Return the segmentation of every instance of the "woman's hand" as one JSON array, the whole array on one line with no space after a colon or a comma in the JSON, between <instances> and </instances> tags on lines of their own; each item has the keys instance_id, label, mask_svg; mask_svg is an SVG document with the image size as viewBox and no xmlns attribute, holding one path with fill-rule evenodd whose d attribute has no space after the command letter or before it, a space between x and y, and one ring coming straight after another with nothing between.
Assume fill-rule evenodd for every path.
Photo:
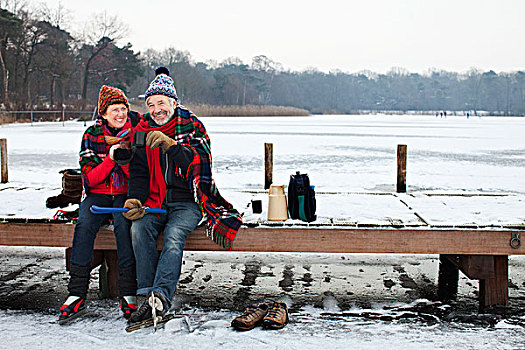
<instances>
[{"instance_id":1,"label":"woman's hand","mask_svg":"<svg viewBox=\"0 0 525 350\"><path fill-rule=\"evenodd\" d=\"M114 153L116 149L121 148L120 146L121 146L120 144L116 144L112 146L111 146L109 151L109 155L111 160L115 160L114 157Z\"/></svg>"}]
</instances>

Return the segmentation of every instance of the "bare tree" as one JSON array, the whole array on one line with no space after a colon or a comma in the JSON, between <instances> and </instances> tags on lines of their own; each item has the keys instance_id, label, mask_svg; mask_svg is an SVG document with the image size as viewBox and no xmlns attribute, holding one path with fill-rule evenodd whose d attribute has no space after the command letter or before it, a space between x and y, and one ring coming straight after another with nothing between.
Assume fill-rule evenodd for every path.
<instances>
[{"instance_id":1,"label":"bare tree","mask_svg":"<svg viewBox=\"0 0 525 350\"><path fill-rule=\"evenodd\" d=\"M119 20L118 16L114 15L109 15L105 10L104 12L96 13L92 15L89 21L85 22L80 38L85 43L91 45L96 45L100 40L102 38L106 37L112 40L117 41L124 38L127 34L129 30L127 25Z\"/></svg>"},{"instance_id":2,"label":"bare tree","mask_svg":"<svg viewBox=\"0 0 525 350\"><path fill-rule=\"evenodd\" d=\"M2 84L2 102L6 107L8 103L9 71L6 62L6 54L10 47L14 46L14 38L18 37L22 29L22 21L12 13L4 9L0 9L0 63L3 81Z\"/></svg>"},{"instance_id":3,"label":"bare tree","mask_svg":"<svg viewBox=\"0 0 525 350\"><path fill-rule=\"evenodd\" d=\"M0 8L5 9L16 15L17 15L21 14L19 13L27 9L27 1L25 0L0 0Z\"/></svg>"},{"instance_id":4,"label":"bare tree","mask_svg":"<svg viewBox=\"0 0 525 350\"><path fill-rule=\"evenodd\" d=\"M121 22L116 15L111 16L106 11L93 15L89 21L85 23L80 41L82 44L79 55L84 66L83 74L81 95L84 105L86 101L90 73L90 68L93 61L111 42L124 38L128 30L128 26Z\"/></svg>"},{"instance_id":5,"label":"bare tree","mask_svg":"<svg viewBox=\"0 0 525 350\"><path fill-rule=\"evenodd\" d=\"M67 27L67 24L72 22L71 11L64 6L62 1L60 1L55 8L52 8L43 2L37 10L37 14L40 19L44 21L48 22L53 26L64 29Z\"/></svg>"}]
</instances>

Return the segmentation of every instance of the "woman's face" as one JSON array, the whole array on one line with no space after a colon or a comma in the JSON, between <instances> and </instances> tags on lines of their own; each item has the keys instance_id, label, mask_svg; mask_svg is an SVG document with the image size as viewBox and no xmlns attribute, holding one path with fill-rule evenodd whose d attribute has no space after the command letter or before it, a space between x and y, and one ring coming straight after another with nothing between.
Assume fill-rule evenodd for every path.
<instances>
[{"instance_id":1,"label":"woman's face","mask_svg":"<svg viewBox=\"0 0 525 350\"><path fill-rule=\"evenodd\" d=\"M124 104L113 104L108 107L106 111L102 116L107 121L109 126L113 128L120 129L124 126L127 120L127 116L128 110L127 106Z\"/></svg>"}]
</instances>

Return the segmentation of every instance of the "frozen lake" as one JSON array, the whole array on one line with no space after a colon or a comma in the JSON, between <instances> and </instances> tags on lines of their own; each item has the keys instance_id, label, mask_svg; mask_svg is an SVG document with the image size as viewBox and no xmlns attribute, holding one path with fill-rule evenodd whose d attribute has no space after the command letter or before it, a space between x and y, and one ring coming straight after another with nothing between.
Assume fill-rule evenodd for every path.
<instances>
[{"instance_id":1,"label":"frozen lake","mask_svg":"<svg viewBox=\"0 0 525 350\"><path fill-rule=\"evenodd\" d=\"M407 172L408 190L442 190L497 191L525 193L525 181L515 181L525 176L525 118L479 118L449 117L445 119L428 116L408 116L373 115L369 116L321 116L290 118L203 118L213 142L217 182L236 187L259 186L263 180L263 143L269 142L274 144L274 181L287 184L289 175L298 170L308 173L317 188L342 191L391 191L395 189L396 173L396 152L398 144L406 144L408 149Z\"/></svg>"},{"instance_id":2,"label":"frozen lake","mask_svg":"<svg viewBox=\"0 0 525 350\"><path fill-rule=\"evenodd\" d=\"M215 177L219 187L231 189L262 188L264 178L264 142L274 143L274 182L287 184L291 174L298 170L308 173L317 189L344 191L393 191L396 179L396 150L398 144L406 144L408 151L407 180L408 190L453 190L525 193L525 181L517 181L525 177L525 118L499 117L449 117L445 119L428 116L396 115L346 116L324 116L298 117L202 118L211 138ZM78 154L82 134L85 129L82 123L67 122L64 127L59 123L13 124L0 126L0 137L8 139L10 181L22 181L37 185L57 187L58 171L64 168L78 167Z\"/></svg>"}]
</instances>

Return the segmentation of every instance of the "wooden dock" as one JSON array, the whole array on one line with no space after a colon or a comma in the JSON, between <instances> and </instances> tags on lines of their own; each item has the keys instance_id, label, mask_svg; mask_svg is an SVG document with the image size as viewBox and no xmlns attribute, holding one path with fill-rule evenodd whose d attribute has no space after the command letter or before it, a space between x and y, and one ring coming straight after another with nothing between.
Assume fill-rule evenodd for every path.
<instances>
[{"instance_id":1,"label":"wooden dock","mask_svg":"<svg viewBox=\"0 0 525 350\"><path fill-rule=\"evenodd\" d=\"M508 306L508 255L525 255L525 248L520 242L524 229L448 229L383 227L379 228L361 228L340 226L318 227L276 226L255 225L241 228L234 243L233 251L246 252L297 252L320 253L374 253L397 254L440 254L440 268L438 284L440 298L446 300L455 298L458 286L458 271L463 271L468 278L480 280L479 287L479 304L481 309L490 306ZM0 224L0 245L11 246L42 246L66 248L66 263L68 267L74 228L74 224L58 223L4 222ZM100 286L111 296L116 296L117 266L116 245L111 227L102 227L95 241L95 253L92 266L97 266L105 262L108 284ZM205 236L204 227L199 227L188 236L185 251L226 251ZM158 238L158 248L162 249L162 238Z\"/></svg>"}]
</instances>

